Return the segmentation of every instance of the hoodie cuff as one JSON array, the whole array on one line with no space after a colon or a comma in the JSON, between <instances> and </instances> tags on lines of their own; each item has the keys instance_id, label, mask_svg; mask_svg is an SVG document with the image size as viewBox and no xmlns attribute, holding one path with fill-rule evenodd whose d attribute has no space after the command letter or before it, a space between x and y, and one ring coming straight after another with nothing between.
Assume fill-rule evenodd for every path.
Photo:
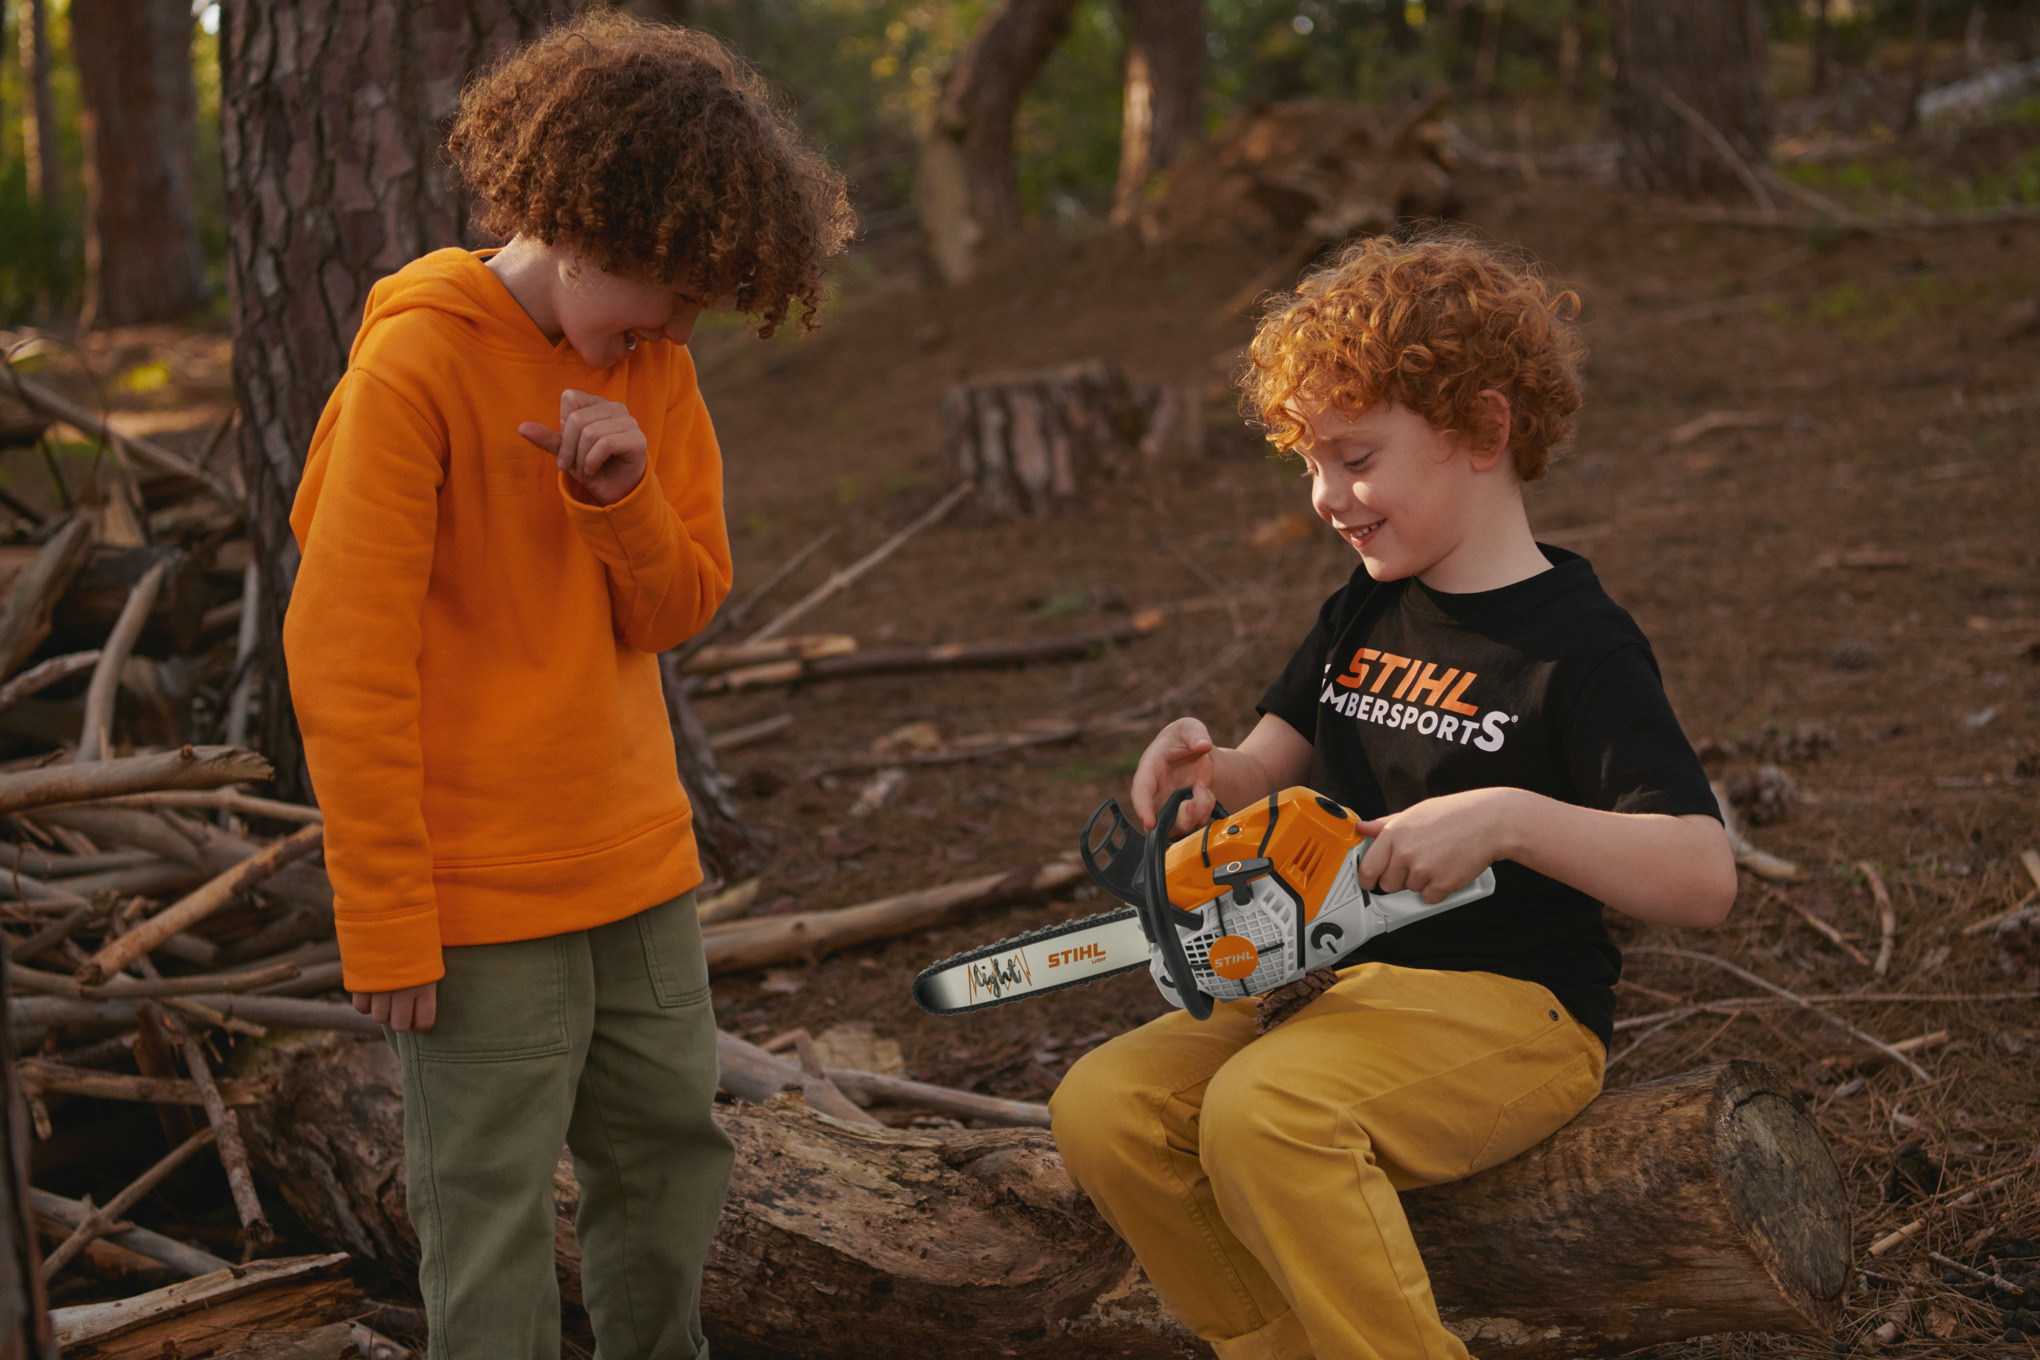
<instances>
[{"instance_id":1,"label":"hoodie cuff","mask_svg":"<svg viewBox=\"0 0 2040 1360\"><path fill-rule=\"evenodd\" d=\"M652 470L648 467L637 485L621 499L608 506L593 505L574 496L566 474L559 472L559 491L569 518L597 556L609 564L624 568L655 555L664 539L667 519L671 513Z\"/></svg>"},{"instance_id":2,"label":"hoodie cuff","mask_svg":"<svg viewBox=\"0 0 2040 1360\"><path fill-rule=\"evenodd\" d=\"M437 906L430 906L397 915L364 919L336 916L336 932L342 955L343 985L352 992L387 992L438 981L444 974Z\"/></svg>"}]
</instances>

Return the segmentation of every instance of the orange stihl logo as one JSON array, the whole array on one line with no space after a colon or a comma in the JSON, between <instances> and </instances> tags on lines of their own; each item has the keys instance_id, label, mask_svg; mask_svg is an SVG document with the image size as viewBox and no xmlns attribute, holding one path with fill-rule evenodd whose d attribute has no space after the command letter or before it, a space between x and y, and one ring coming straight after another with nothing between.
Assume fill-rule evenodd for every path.
<instances>
[{"instance_id":1,"label":"orange stihl logo","mask_svg":"<svg viewBox=\"0 0 2040 1360\"><path fill-rule=\"evenodd\" d=\"M1479 707L1464 703L1462 697L1478 674L1449 668L1440 673L1435 664L1363 647L1356 652L1346 674L1336 677L1336 684L1349 689L1358 689L1365 685L1371 671L1376 676L1366 692L1378 694L1399 671L1402 678L1392 691L1391 698L1441 707L1450 712L1470 716L1478 715Z\"/></svg>"},{"instance_id":2,"label":"orange stihl logo","mask_svg":"<svg viewBox=\"0 0 2040 1360\"><path fill-rule=\"evenodd\" d=\"M1101 945L1094 943L1075 948L1049 954L1048 963L1051 968L1088 961L1102 960L1106 953Z\"/></svg>"},{"instance_id":3,"label":"orange stihl logo","mask_svg":"<svg viewBox=\"0 0 2040 1360\"><path fill-rule=\"evenodd\" d=\"M1220 976L1232 980L1243 980L1252 974L1258 966L1258 950L1250 940L1238 935L1227 935L1213 942L1208 953L1208 962L1212 970Z\"/></svg>"}]
</instances>

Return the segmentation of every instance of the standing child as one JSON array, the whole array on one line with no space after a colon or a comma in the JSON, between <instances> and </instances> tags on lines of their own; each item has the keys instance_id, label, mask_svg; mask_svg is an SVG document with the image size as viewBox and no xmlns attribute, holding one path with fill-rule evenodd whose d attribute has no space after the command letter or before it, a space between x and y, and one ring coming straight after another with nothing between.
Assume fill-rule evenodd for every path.
<instances>
[{"instance_id":1,"label":"standing child","mask_svg":"<svg viewBox=\"0 0 2040 1360\"><path fill-rule=\"evenodd\" d=\"M1570 299L1492 250L1460 238L1402 244L1380 237L1354 246L1268 310L1251 348L1246 396L1276 446L1302 456L1317 511L1362 558L1260 704L1261 720L1236 749L1218 748L1194 717L1170 723L1145 751L1132 784L1135 812L1148 827L1171 790L1193 787L1176 832L1299 783L1319 788L1370 818L1360 885L1440 900L1494 865L1495 895L1375 939L1326 977L1252 1001L1220 1002L1204 1024L1178 1011L1102 1046L1073 1067L1052 1101L1055 1134L1071 1174L1135 1250L1166 1304L1227 1360L1465 1360L1467 1349L1442 1323L1396 1192L1464 1177L1525 1151L1569 1120L1600 1091L1621 958L1601 922L1603 904L1644 920L1705 928L1724 920L1736 894L1735 868L1706 779L1669 706L1647 640L1578 556L1533 541L1521 493L1570 431L1581 346L1563 316Z\"/></svg>"},{"instance_id":2,"label":"standing child","mask_svg":"<svg viewBox=\"0 0 2040 1360\"><path fill-rule=\"evenodd\" d=\"M702 628L731 582L719 452L686 346L700 310L721 305L759 316L765 333L824 298L823 270L852 227L840 176L800 142L754 75L711 38L597 11L510 55L466 91L449 146L501 251L437 250L374 287L344 376L320 420L291 522L304 554L284 632L293 694L322 808L345 977L357 1007L387 1024L402 1065L408 1190L433 1360L553 1360L560 1348L552 1176L563 1142L575 1156L585 1299L606 1360L682 1360L707 1354L699 1322L700 1276L733 1159L710 1113L717 1076L714 1027L693 892L702 878L661 695L657 656Z\"/></svg>"}]
</instances>

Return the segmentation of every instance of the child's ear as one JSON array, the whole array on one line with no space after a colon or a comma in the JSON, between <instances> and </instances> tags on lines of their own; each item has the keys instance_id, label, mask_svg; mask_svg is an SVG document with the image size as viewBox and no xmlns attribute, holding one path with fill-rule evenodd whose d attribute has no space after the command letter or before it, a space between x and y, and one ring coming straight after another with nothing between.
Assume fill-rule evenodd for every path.
<instances>
[{"instance_id":1,"label":"child's ear","mask_svg":"<svg viewBox=\"0 0 2040 1360\"><path fill-rule=\"evenodd\" d=\"M1469 445L1475 471L1485 472L1491 469L1507 454L1511 421L1511 405L1506 395L1494 389L1484 389L1478 394L1479 414Z\"/></svg>"}]
</instances>

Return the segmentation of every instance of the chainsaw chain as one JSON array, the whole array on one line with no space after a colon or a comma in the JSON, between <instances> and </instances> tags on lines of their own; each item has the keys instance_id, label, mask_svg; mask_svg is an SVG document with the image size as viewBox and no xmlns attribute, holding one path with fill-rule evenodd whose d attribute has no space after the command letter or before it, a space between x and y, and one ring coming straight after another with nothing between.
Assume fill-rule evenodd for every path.
<instances>
[{"instance_id":1,"label":"chainsaw chain","mask_svg":"<svg viewBox=\"0 0 2040 1360\"><path fill-rule=\"evenodd\" d=\"M1137 909L1126 907L1112 911L1044 927L979 948L958 953L931 965L917 975L913 989L916 1001L920 1005L920 983L931 976L957 966L1010 951L1036 942L1069 934L1127 919L1138 919ZM1121 968L1055 985L1036 988L965 1007L931 1010L931 1014L958 1015L1089 984L1147 967L1150 961L1145 958Z\"/></svg>"}]
</instances>

